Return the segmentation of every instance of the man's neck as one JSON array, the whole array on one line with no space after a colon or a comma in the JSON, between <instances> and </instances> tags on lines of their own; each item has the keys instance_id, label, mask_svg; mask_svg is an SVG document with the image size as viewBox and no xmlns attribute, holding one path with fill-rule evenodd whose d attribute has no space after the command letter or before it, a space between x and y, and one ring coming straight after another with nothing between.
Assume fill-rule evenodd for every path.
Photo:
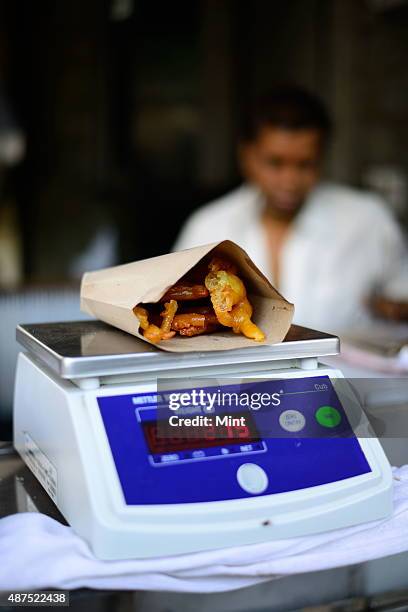
<instances>
[{"instance_id":1,"label":"man's neck","mask_svg":"<svg viewBox=\"0 0 408 612\"><path fill-rule=\"evenodd\" d=\"M290 226L294 220L297 214L297 211L292 214L288 214L287 212L283 212L278 210L266 202L266 206L262 212L262 220L265 224L285 228Z\"/></svg>"},{"instance_id":2,"label":"man's neck","mask_svg":"<svg viewBox=\"0 0 408 612\"><path fill-rule=\"evenodd\" d=\"M281 281L280 277L281 267L281 257L283 246L290 231L293 220L293 218L286 215L281 215L271 214L271 210L266 207L262 214L261 221L264 228L269 257L269 261L272 278L276 288L278 289Z\"/></svg>"}]
</instances>

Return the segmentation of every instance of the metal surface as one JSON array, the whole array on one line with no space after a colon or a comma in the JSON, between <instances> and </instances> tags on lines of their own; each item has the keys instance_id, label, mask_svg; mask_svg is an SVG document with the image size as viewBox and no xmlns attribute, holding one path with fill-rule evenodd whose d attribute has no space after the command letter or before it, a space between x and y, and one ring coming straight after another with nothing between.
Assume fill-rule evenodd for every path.
<instances>
[{"instance_id":1,"label":"metal surface","mask_svg":"<svg viewBox=\"0 0 408 612\"><path fill-rule=\"evenodd\" d=\"M163 351L117 329L98 321L77 321L55 323L18 325L16 335L17 341L61 377L67 379L130 373L158 372L169 370L238 364L244 365L271 361L334 355L339 353L339 339L335 336L293 325L283 342L270 346L257 346L253 348L207 352L171 353Z\"/></svg>"},{"instance_id":2,"label":"metal surface","mask_svg":"<svg viewBox=\"0 0 408 612\"><path fill-rule=\"evenodd\" d=\"M49 496L29 469L23 462L17 452L7 457L3 456L0 459L0 518L20 512L27 512L38 511L45 514L66 525L67 523Z\"/></svg>"}]
</instances>

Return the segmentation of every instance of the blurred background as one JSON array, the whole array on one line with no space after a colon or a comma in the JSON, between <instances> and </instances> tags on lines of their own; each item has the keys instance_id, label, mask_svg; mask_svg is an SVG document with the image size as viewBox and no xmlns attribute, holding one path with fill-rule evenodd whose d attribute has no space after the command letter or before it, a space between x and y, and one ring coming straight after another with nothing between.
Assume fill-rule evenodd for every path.
<instances>
[{"instance_id":1,"label":"blurred background","mask_svg":"<svg viewBox=\"0 0 408 612\"><path fill-rule=\"evenodd\" d=\"M12 168L2 168L1 216L1 242L7 242L9 271L2 271L3 284L59 281L74 277L80 256L99 246L101 257L126 261L168 252L183 220L191 210L239 183L235 159L236 138L243 108L257 93L277 82L290 81L307 87L322 96L333 115L337 129L326 171L331 178L357 186L366 185L384 192L403 223L407 223L406 188L408 177L408 2L401 0L305 0L277 1L205 0L153 3L146 0L36 0L1 0L0 5L0 83L16 128L25 140L25 152Z\"/></svg>"},{"instance_id":2,"label":"blurred background","mask_svg":"<svg viewBox=\"0 0 408 612\"><path fill-rule=\"evenodd\" d=\"M235 155L237 136L244 108L259 92L278 82L294 82L321 95L335 120L335 136L329 152L326 173L332 179L381 192L404 228L408 226L407 186L408 180L408 1L400 0L203 0L153 3L148 0L0 0L0 310L2 321L0 328L0 406L11 401L10 379L14 365L14 322L79 318L77 289L82 270L168 253L185 218L195 208L240 183Z\"/></svg>"}]
</instances>

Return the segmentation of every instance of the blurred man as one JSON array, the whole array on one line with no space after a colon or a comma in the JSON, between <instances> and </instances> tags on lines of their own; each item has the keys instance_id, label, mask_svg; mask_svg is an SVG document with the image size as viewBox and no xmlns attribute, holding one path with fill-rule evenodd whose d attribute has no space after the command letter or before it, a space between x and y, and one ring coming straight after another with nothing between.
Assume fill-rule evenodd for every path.
<instances>
[{"instance_id":1,"label":"blurred man","mask_svg":"<svg viewBox=\"0 0 408 612\"><path fill-rule=\"evenodd\" d=\"M295 88L280 88L272 91L260 98L248 116L239 147L239 160L245 183L236 190L198 210L186 222L175 246L176 250L225 239L232 239L246 250L258 266L287 299L295 303L295 319L296 323L332 330L340 330L368 319L369 306L376 295L386 296L376 302L385 312L408 297L408 274L403 268L408 263L403 237L396 222L379 197L344 186L320 182L321 168L331 130L331 121L322 103L308 92ZM404 306L402 302L393 312L400 315Z\"/></svg>"}]
</instances>

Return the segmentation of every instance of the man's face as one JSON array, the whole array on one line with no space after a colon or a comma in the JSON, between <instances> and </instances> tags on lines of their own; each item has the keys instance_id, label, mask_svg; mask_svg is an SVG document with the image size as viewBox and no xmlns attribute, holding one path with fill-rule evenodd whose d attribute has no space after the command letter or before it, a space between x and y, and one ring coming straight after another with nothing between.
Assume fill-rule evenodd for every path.
<instances>
[{"instance_id":1,"label":"man's face","mask_svg":"<svg viewBox=\"0 0 408 612\"><path fill-rule=\"evenodd\" d=\"M322 138L320 133L316 128L293 130L274 127L264 127L258 134L255 140L242 146L240 153L240 159L243 173L246 179L250 181L258 187L266 198L269 210L283 217L292 217L299 210L308 194L319 180L322 152Z\"/></svg>"}]
</instances>

